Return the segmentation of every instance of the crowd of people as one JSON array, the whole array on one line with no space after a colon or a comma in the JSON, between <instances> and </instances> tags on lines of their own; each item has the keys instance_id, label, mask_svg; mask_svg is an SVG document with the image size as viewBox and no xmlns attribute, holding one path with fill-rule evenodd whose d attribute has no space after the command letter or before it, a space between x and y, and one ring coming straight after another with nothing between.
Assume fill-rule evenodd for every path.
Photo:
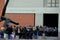
<instances>
[{"instance_id":1,"label":"crowd of people","mask_svg":"<svg viewBox=\"0 0 60 40\"><path fill-rule=\"evenodd\" d=\"M20 39L30 39L34 38L37 39L39 35L40 36L43 36L44 33L46 37L47 36L58 36L58 29L56 27L52 27L42 26L22 26L24 27L20 26L19 27L17 26L13 26L7 25L7 27L1 27L0 30L0 38L5 38L12 39L16 38L17 35L19 38Z\"/></svg>"}]
</instances>

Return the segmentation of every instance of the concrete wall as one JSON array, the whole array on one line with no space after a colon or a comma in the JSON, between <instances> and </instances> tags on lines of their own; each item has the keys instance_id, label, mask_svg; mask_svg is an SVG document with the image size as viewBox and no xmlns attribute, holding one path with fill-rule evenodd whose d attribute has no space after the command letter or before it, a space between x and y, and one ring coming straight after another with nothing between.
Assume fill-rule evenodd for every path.
<instances>
[{"instance_id":1,"label":"concrete wall","mask_svg":"<svg viewBox=\"0 0 60 40\"><path fill-rule=\"evenodd\" d=\"M34 25L43 25L43 20L42 22L43 18L43 13L58 13L59 15L59 22L58 20L59 24L58 22L59 29L58 29L60 32L60 3L58 8L57 6L56 8L54 7L51 8L51 7L46 8L48 7L43 7L43 0L10 0L10 1L7 8L6 13L36 13L36 17L35 20L36 24ZM59 0L59 4L60 2L60 0Z\"/></svg>"},{"instance_id":2,"label":"concrete wall","mask_svg":"<svg viewBox=\"0 0 60 40\"><path fill-rule=\"evenodd\" d=\"M35 26L39 26L38 25L40 26L43 25L43 14L35 14Z\"/></svg>"},{"instance_id":3,"label":"concrete wall","mask_svg":"<svg viewBox=\"0 0 60 40\"><path fill-rule=\"evenodd\" d=\"M43 5L43 2L40 2L44 0L8 0L10 1L8 7L43 7L42 3Z\"/></svg>"},{"instance_id":4,"label":"concrete wall","mask_svg":"<svg viewBox=\"0 0 60 40\"><path fill-rule=\"evenodd\" d=\"M60 15L60 7L52 7L53 8L49 7L43 7L43 0L10 0L10 1L7 8L6 13L35 13L36 15L36 19L35 17L36 21L35 19L36 24L34 25L40 25L38 24L43 25L43 20L42 22L43 18L43 13L58 13ZM60 24L60 20L59 22L58 26L60 26L59 24ZM59 15L59 21L60 19L60 17ZM60 4L58 5L60 6ZM60 0L59 1L60 3ZM40 20L40 18L41 18L41 19Z\"/></svg>"}]
</instances>

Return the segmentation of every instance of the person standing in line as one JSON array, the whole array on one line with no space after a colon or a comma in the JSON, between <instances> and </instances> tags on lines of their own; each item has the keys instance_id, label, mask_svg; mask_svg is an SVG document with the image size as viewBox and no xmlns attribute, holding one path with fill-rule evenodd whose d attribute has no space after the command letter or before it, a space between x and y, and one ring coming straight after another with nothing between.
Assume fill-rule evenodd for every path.
<instances>
[{"instance_id":1,"label":"person standing in line","mask_svg":"<svg viewBox=\"0 0 60 40\"><path fill-rule=\"evenodd\" d=\"M36 39L37 39L37 31L36 27L33 27L33 38Z\"/></svg>"},{"instance_id":2,"label":"person standing in line","mask_svg":"<svg viewBox=\"0 0 60 40\"><path fill-rule=\"evenodd\" d=\"M33 34L33 30L34 29L30 28L29 35L29 39L32 39L33 37L32 38Z\"/></svg>"},{"instance_id":3,"label":"person standing in line","mask_svg":"<svg viewBox=\"0 0 60 40\"><path fill-rule=\"evenodd\" d=\"M1 38L4 39L4 29L6 28L2 27L1 28Z\"/></svg>"},{"instance_id":4,"label":"person standing in line","mask_svg":"<svg viewBox=\"0 0 60 40\"><path fill-rule=\"evenodd\" d=\"M46 38L45 34L46 36L45 31L46 33L46 27L48 26L45 25L42 27L43 31L42 38L45 39Z\"/></svg>"},{"instance_id":5,"label":"person standing in line","mask_svg":"<svg viewBox=\"0 0 60 40\"><path fill-rule=\"evenodd\" d=\"M15 36L15 26L12 27L13 31L11 35L12 36L12 40L14 40Z\"/></svg>"},{"instance_id":6,"label":"person standing in line","mask_svg":"<svg viewBox=\"0 0 60 40\"><path fill-rule=\"evenodd\" d=\"M26 38L27 34L26 36L27 30L25 26L23 29L23 39L27 39Z\"/></svg>"},{"instance_id":7,"label":"person standing in line","mask_svg":"<svg viewBox=\"0 0 60 40\"><path fill-rule=\"evenodd\" d=\"M18 32L19 40L21 38L21 34L20 27L22 26L18 27Z\"/></svg>"},{"instance_id":8,"label":"person standing in line","mask_svg":"<svg viewBox=\"0 0 60 40\"><path fill-rule=\"evenodd\" d=\"M41 36L42 36L43 32L42 26L40 26L39 29L38 35Z\"/></svg>"},{"instance_id":9,"label":"person standing in line","mask_svg":"<svg viewBox=\"0 0 60 40\"><path fill-rule=\"evenodd\" d=\"M15 25L15 39L18 35L18 26Z\"/></svg>"},{"instance_id":10,"label":"person standing in line","mask_svg":"<svg viewBox=\"0 0 60 40\"><path fill-rule=\"evenodd\" d=\"M11 35L13 31L12 26L8 26L6 30L6 31L8 35L8 39L11 39Z\"/></svg>"}]
</instances>

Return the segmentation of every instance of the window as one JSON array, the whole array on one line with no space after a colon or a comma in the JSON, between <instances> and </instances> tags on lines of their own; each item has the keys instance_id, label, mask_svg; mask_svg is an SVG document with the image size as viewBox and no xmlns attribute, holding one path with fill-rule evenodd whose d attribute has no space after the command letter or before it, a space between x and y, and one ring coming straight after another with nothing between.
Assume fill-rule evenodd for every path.
<instances>
[{"instance_id":1,"label":"window","mask_svg":"<svg viewBox=\"0 0 60 40\"><path fill-rule=\"evenodd\" d=\"M44 0L44 7L59 7L59 0Z\"/></svg>"}]
</instances>

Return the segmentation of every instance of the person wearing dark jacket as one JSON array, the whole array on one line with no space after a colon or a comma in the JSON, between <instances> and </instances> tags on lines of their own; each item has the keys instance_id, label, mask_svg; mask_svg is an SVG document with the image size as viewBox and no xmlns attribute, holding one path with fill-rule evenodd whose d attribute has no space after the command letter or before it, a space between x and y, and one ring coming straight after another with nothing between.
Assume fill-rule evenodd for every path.
<instances>
[{"instance_id":1,"label":"person wearing dark jacket","mask_svg":"<svg viewBox=\"0 0 60 40\"><path fill-rule=\"evenodd\" d=\"M6 30L6 34L8 34L8 39L11 39L11 35L13 31L12 26L8 26Z\"/></svg>"},{"instance_id":2,"label":"person wearing dark jacket","mask_svg":"<svg viewBox=\"0 0 60 40\"><path fill-rule=\"evenodd\" d=\"M15 26L15 38L18 34L18 26Z\"/></svg>"},{"instance_id":3,"label":"person wearing dark jacket","mask_svg":"<svg viewBox=\"0 0 60 40\"><path fill-rule=\"evenodd\" d=\"M24 38L24 34L25 32L24 27L20 27L19 31L20 29L19 38L20 39Z\"/></svg>"},{"instance_id":4,"label":"person wearing dark jacket","mask_svg":"<svg viewBox=\"0 0 60 40\"><path fill-rule=\"evenodd\" d=\"M29 39L32 39L33 33L33 29L31 28L29 32Z\"/></svg>"},{"instance_id":5,"label":"person wearing dark jacket","mask_svg":"<svg viewBox=\"0 0 60 40\"><path fill-rule=\"evenodd\" d=\"M26 27L24 27L23 32L23 38L26 39L27 35L27 33L26 35L27 31Z\"/></svg>"}]
</instances>

